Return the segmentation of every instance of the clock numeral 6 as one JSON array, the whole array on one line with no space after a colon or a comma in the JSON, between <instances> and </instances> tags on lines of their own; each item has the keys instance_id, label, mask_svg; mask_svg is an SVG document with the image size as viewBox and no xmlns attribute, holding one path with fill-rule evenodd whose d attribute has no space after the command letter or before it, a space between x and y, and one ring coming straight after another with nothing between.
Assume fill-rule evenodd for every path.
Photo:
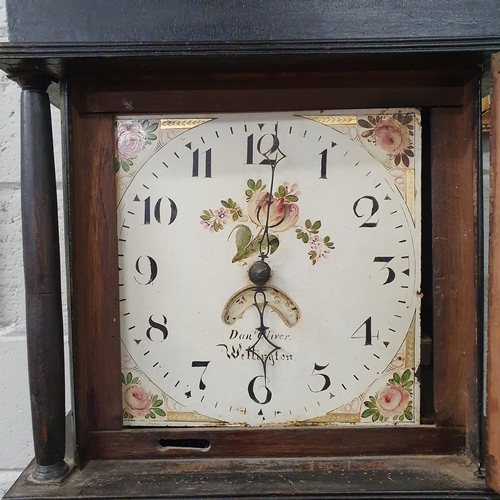
<instances>
[{"instance_id":1,"label":"clock numeral 6","mask_svg":"<svg viewBox=\"0 0 500 500\"><path fill-rule=\"evenodd\" d=\"M162 319L162 323L157 322L153 318L154 314L149 317L149 321L150 327L146 330L146 335L149 340L155 342L162 342L167 339L168 334L168 330L166 326L167 322L167 318L162 314L160 315Z\"/></svg>"},{"instance_id":2,"label":"clock numeral 6","mask_svg":"<svg viewBox=\"0 0 500 500\"><path fill-rule=\"evenodd\" d=\"M359 213L357 208L362 209L359 206L362 200L368 200L361 205L367 208L371 203L370 214L363 224L358 227L376 227L379 221L370 221L375 214L379 209L379 204L377 200L373 197L368 195L360 198L354 203L353 208L354 213L356 217L361 218L366 217L366 212Z\"/></svg>"},{"instance_id":3,"label":"clock numeral 6","mask_svg":"<svg viewBox=\"0 0 500 500\"><path fill-rule=\"evenodd\" d=\"M266 378L264 375L260 375L253 378L250 382L248 386L248 392L251 399L255 402L262 405L266 404L270 402L272 397L272 393L265 382ZM264 384L258 387L258 388L261 393L263 388L264 396L263 400L259 400L255 393L255 386L257 379L264 378Z\"/></svg>"},{"instance_id":4,"label":"clock numeral 6","mask_svg":"<svg viewBox=\"0 0 500 500\"><path fill-rule=\"evenodd\" d=\"M156 261L152 257L145 255L141 255L137 260L135 266L137 272L143 277L148 277L146 283L143 283L138 279L135 276L134 279L138 284L146 286L150 284L154 281L157 276L158 271L158 267ZM147 258L148 266L147 272L143 270L144 265L140 263L145 261Z\"/></svg>"},{"instance_id":5,"label":"clock numeral 6","mask_svg":"<svg viewBox=\"0 0 500 500\"><path fill-rule=\"evenodd\" d=\"M172 224L175 220L178 212L176 203L171 199L165 196L159 198L154 205L154 210L153 212L154 218L158 223L162 224L162 202L165 198L169 201L170 207L170 215L168 225ZM142 201L141 201L137 195L134 199L135 201L144 203L144 214L143 225L150 225L151 221L151 199L149 196Z\"/></svg>"},{"instance_id":6,"label":"clock numeral 6","mask_svg":"<svg viewBox=\"0 0 500 500\"><path fill-rule=\"evenodd\" d=\"M308 387L313 393L317 393L327 390L331 385L331 380L329 376L325 374L321 373L314 373L319 372L327 368L330 364L324 365L319 365L315 363L314 368L311 374L312 377L315 377L315 379L320 378L322 379L322 384L321 388L317 389L313 389L309 383Z\"/></svg>"}]
</instances>

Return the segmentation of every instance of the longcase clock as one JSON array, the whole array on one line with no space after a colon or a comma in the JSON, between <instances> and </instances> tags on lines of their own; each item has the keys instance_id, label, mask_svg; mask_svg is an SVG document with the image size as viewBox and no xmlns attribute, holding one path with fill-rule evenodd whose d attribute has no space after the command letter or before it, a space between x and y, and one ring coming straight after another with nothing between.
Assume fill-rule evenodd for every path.
<instances>
[{"instance_id":1,"label":"longcase clock","mask_svg":"<svg viewBox=\"0 0 500 500\"><path fill-rule=\"evenodd\" d=\"M20 13L15 2L9 3L12 42L0 47L0 66L23 86L23 203L30 371L36 459L9 492L6 498L141 497L174 498L186 497L415 498L498 498L498 378L496 190L493 195L489 283L489 359L485 363L485 299L479 106L484 57L500 47L493 2L474 14L455 1L456 14L467 27L475 14L481 21L471 35L438 24L443 7L421 1L417 20L400 6L379 6L366 34L357 32L351 12L327 1L307 13L299 2L289 2L286 13L263 4L196 10L175 1L168 12L151 5L117 17L106 3L96 18L71 1L60 23L74 26L71 43L44 18L59 2L46 0L41 33L32 23L36 5ZM65 205L69 275L73 393L73 411L68 418L71 453L65 454L61 317L52 156L48 122L50 98L62 108L65 151ZM497 165L498 57L493 55L492 148L493 189ZM367 7L355 1L356 20L369 18ZM395 37L394 23L409 29L406 39Z\"/></svg>"}]
</instances>

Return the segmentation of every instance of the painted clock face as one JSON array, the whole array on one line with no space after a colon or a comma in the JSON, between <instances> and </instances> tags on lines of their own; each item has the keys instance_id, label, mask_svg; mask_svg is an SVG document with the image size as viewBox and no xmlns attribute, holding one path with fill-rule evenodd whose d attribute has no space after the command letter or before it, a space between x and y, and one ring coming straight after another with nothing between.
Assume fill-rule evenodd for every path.
<instances>
[{"instance_id":1,"label":"painted clock face","mask_svg":"<svg viewBox=\"0 0 500 500\"><path fill-rule=\"evenodd\" d=\"M117 169L127 171L118 208L121 328L126 364L122 374L125 420L176 425L175 419L161 419L181 409L196 416L198 421L243 425L261 425L319 421L337 409L359 401L358 416L368 421L416 421L414 373L417 355L402 370L395 361L409 341L414 349L418 333L420 271L418 181L415 168L419 145L417 110L378 113L367 111L338 120L334 113L265 113L211 115L195 121L195 127L179 125L182 119L125 119L117 121ZM249 279L249 268L261 260L270 266L270 279L260 287ZM146 158L134 172L133 154ZM401 414L390 414L396 406Z\"/></svg>"}]
</instances>

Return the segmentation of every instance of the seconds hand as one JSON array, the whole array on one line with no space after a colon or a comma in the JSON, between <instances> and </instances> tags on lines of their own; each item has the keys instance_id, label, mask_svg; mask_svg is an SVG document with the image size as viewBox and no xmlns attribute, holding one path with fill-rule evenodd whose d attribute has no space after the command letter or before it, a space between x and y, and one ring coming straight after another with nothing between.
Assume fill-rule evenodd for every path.
<instances>
[{"instance_id":1,"label":"seconds hand","mask_svg":"<svg viewBox=\"0 0 500 500\"><path fill-rule=\"evenodd\" d=\"M263 154L267 162L271 167L271 179L268 198L266 203L267 207L266 220L263 234L259 243L259 254L260 260L251 265L249 272L249 279L256 285L254 296L254 305L258 311L260 323L257 329L259 332L257 341L251 346L246 351L257 356L261 362L263 367L264 385L267 390L267 361L272 354L281 348L269 340L268 335L269 327L265 326L264 321L265 311L268 303L264 286L270 278L271 270L269 264L264 260L268 258L270 251L269 223L271 207L273 199L273 190L276 165L286 156L279 150L279 142L276 129L276 134L272 134L273 139L273 143L270 149ZM271 349L268 353L259 354L255 351L255 347L262 341L266 341ZM274 152L274 158L270 157ZM265 241L265 250L263 247Z\"/></svg>"}]
</instances>

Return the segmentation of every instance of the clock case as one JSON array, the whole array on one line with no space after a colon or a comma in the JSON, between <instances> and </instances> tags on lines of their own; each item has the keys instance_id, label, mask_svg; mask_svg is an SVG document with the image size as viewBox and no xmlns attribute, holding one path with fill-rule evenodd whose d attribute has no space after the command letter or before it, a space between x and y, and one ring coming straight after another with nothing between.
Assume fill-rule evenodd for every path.
<instances>
[{"instance_id":1,"label":"clock case","mask_svg":"<svg viewBox=\"0 0 500 500\"><path fill-rule=\"evenodd\" d=\"M411 40L376 41L368 39L349 44L346 36L335 43L324 43L298 28L293 41L279 42L255 30L255 39L225 45L202 29L203 40L189 43L103 43L99 36L115 37L111 27L89 43L68 43L57 33L24 30L31 11L20 13L15 2L8 3L11 32L20 42L0 45L0 67L22 85L23 137L22 180L30 381L33 405L35 459L5 498L73 498L84 494L90 498L267 497L337 498L500 498L489 488L500 489L499 399L500 359L497 262L500 242L494 216L499 209L494 193L490 261L490 324L487 398L483 398L484 384L484 268L480 109L480 82L491 52L500 48L500 38L489 35L472 41L449 33L447 43L424 36ZM115 178L113 173L115 115L380 108L419 107L422 113L423 299L421 360L422 424L414 427L340 427L330 426L267 428L123 428L122 417ZM62 110L70 323L73 412L67 417L67 449L64 453L64 387L55 194L48 97ZM492 152L493 190L496 184L500 59L493 55ZM77 5L61 21L78 23ZM331 26L340 22L323 2ZM306 19L297 2L291 2L291 10ZM75 468L68 477L62 458ZM356 2L360 14L369 8ZM242 8L235 15L248 20ZM174 17L185 11L178 4ZM466 21L469 15L463 8L460 13ZM45 40L33 44L28 37Z\"/></svg>"}]
</instances>

